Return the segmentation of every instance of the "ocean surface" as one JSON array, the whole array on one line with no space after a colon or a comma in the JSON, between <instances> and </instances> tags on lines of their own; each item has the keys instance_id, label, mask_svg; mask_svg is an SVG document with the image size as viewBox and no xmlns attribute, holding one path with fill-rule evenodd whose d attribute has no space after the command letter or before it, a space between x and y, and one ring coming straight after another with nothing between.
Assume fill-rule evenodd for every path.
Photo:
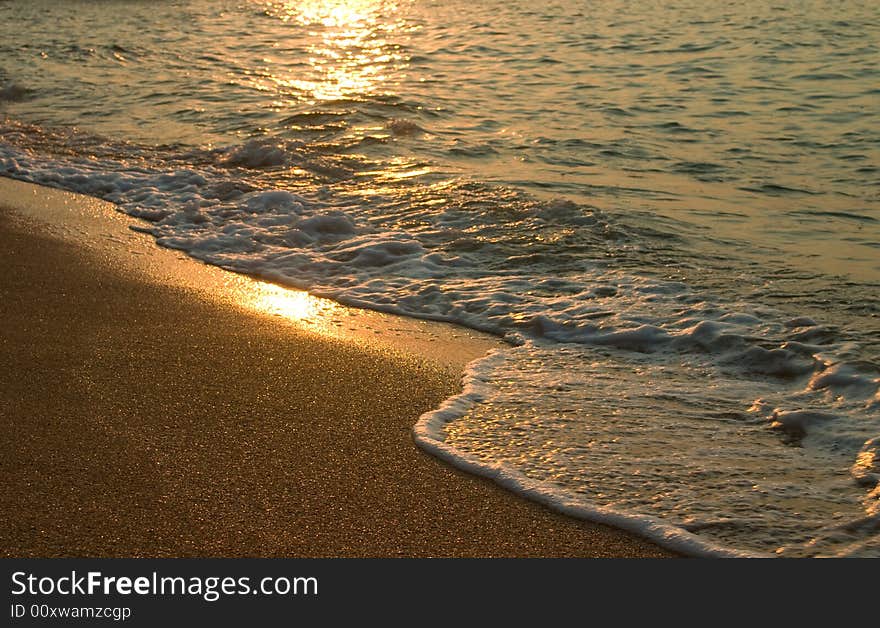
<instances>
[{"instance_id":1,"label":"ocean surface","mask_svg":"<svg viewBox=\"0 0 880 628\"><path fill-rule=\"evenodd\" d=\"M504 336L509 346L469 365L464 392L419 420L414 437L427 450L565 512L612 523L697 555L880 556L880 4L872 0L831 2L560 0L542 3L519 0L88 1L0 0L0 175L102 197L137 218L158 243L212 264L311 291L346 304L464 325Z\"/></svg>"}]
</instances>

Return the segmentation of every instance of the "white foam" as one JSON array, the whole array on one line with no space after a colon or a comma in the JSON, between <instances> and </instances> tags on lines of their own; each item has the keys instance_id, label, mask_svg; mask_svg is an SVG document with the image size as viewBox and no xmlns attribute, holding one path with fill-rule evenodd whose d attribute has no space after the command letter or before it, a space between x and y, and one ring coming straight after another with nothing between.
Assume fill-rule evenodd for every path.
<instances>
[{"instance_id":1,"label":"white foam","mask_svg":"<svg viewBox=\"0 0 880 628\"><path fill-rule=\"evenodd\" d=\"M463 392L436 411L422 415L413 435L420 446L463 468L495 480L503 486L573 516L616 525L649 538L670 549L695 555L769 555L798 556L873 555L869 539L877 529L860 521L876 515L879 491L875 489L876 438L859 448L878 427L877 416L866 416L859 423L829 412L773 409L771 401L757 401L749 412L740 401L748 394L761 394L774 401L805 402L815 393L786 393L772 380L756 383L725 372L708 360L692 360L690 365L672 368L661 354L634 354L615 347L598 353L580 345L556 346L527 342L518 347L497 352L468 366ZM846 474L856 451L858 463Z\"/></svg>"},{"instance_id":2,"label":"white foam","mask_svg":"<svg viewBox=\"0 0 880 628\"><path fill-rule=\"evenodd\" d=\"M804 436L808 434L808 429L816 425L820 425L836 419L835 415L826 412L803 410L782 410L776 409L771 416L771 427L782 430L796 436Z\"/></svg>"},{"instance_id":3,"label":"white foam","mask_svg":"<svg viewBox=\"0 0 880 628\"><path fill-rule=\"evenodd\" d=\"M486 379L498 365L501 352L495 351L468 364L463 379L462 393L446 400L440 408L422 415L413 429L415 442L426 451L468 472L490 479L504 488L569 516L619 528L649 539L670 550L693 556L712 557L765 557L765 554L721 546L661 519L636 512L625 512L577 498L571 492L547 482L538 481L528 477L509 464L488 461L449 445L446 441L444 429L447 424L464 416L473 406L482 402L491 391L491 383Z\"/></svg>"},{"instance_id":4,"label":"white foam","mask_svg":"<svg viewBox=\"0 0 880 628\"><path fill-rule=\"evenodd\" d=\"M304 165L323 169L322 158L293 143L255 139L239 146L148 158L133 152L130 160L86 157L46 157L12 145L0 145L0 174L105 198L150 224L144 227L161 244L215 265L285 283L350 305L459 324L505 336L515 347L506 356L516 368L534 363L520 391L507 391L518 401L504 411L534 404L555 416L597 401L573 385L560 388L564 402L523 392L561 378L560 364L579 374L610 351L618 356L616 365L647 358L642 368L662 379L668 372L680 398L691 397L694 406L717 407L718 417L752 413L757 425L777 428L804 438L802 446L818 468L848 456L848 469L864 443L880 433L880 376L875 364L857 359L859 346L806 316L790 317L758 303L720 299L682 283L619 270L582 258L584 248L632 246L625 233L601 212L563 201L543 202L482 188L475 204L473 187L441 188L438 199L423 190L399 195L346 186L300 187L294 192L266 184L266 170ZM458 443L453 450L434 433L419 432L420 442L463 464L479 467L509 487L564 510L639 530L681 550L715 548L704 529L696 541L683 532L687 516L677 526L645 514L652 506L633 502L623 509L576 497L579 474L568 485L528 479L519 464L473 458L466 446L480 447L479 440ZM568 446L583 434L562 424L546 438L562 438ZM462 425L474 411L447 405L430 423L458 408ZM642 412L663 415L663 404L642 400ZM685 423L675 423L674 434L684 443L690 437ZM524 442L516 455L531 456L540 448ZM581 348L574 358L557 348L568 343ZM657 425L638 430L639 439L650 439ZM725 519L721 501L716 512L701 521ZM736 443L719 443L720 453L737 451ZM658 400L669 394L660 387L649 387ZM676 517L686 510L684 497L676 502ZM534 468L535 476L552 475L547 468ZM593 464L575 455L570 465ZM558 244L560 237L571 243L571 251ZM463 396L455 404L477 403ZM829 517L837 506L829 499ZM616 363L602 363L609 373Z\"/></svg>"}]
</instances>

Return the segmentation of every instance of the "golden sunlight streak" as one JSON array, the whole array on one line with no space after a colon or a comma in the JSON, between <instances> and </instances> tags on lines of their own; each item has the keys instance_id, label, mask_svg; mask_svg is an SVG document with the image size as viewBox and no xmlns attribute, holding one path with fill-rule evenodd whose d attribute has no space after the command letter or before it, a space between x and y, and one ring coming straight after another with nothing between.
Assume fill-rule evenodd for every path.
<instances>
[{"instance_id":1,"label":"golden sunlight streak","mask_svg":"<svg viewBox=\"0 0 880 628\"><path fill-rule=\"evenodd\" d=\"M286 288L266 282L254 281L244 290L239 290L240 300L254 309L270 314L282 316L291 320L299 322L309 321L315 323L321 318L329 317L340 306L328 300L313 296L306 292Z\"/></svg>"},{"instance_id":2,"label":"golden sunlight streak","mask_svg":"<svg viewBox=\"0 0 880 628\"><path fill-rule=\"evenodd\" d=\"M347 310L342 305L324 298L314 296L304 291L288 288L247 277L224 274L221 291L237 305L264 314L281 317L303 328L324 335L338 336L341 332L340 321L345 315Z\"/></svg>"},{"instance_id":3,"label":"golden sunlight streak","mask_svg":"<svg viewBox=\"0 0 880 628\"><path fill-rule=\"evenodd\" d=\"M299 69L294 76L272 75L271 79L277 86L295 90L316 101L335 100L373 92L405 60L400 51L400 46L392 41L392 36L404 26L395 18L397 4L383 0L309 0L311 1L274 3L270 9L273 15L299 29L309 29L309 39L313 42L306 47L310 70L303 74Z\"/></svg>"}]
</instances>

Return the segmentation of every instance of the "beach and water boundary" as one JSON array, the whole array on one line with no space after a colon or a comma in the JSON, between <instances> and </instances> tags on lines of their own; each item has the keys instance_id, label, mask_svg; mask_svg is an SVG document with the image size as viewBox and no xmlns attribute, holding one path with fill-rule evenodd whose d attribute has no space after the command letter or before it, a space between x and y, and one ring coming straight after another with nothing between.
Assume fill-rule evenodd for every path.
<instances>
[{"instance_id":1,"label":"beach and water boundary","mask_svg":"<svg viewBox=\"0 0 880 628\"><path fill-rule=\"evenodd\" d=\"M410 431L417 417L457 392L462 365L497 343L494 339L457 327L344 308L299 295L288 304L282 294L301 294L207 266L154 244L149 237L127 228L134 221L95 199L0 178L4 264L4 395L7 438L3 460L6 556L662 556L671 554L626 532L560 515L429 457L413 444Z\"/></svg>"},{"instance_id":2,"label":"beach and water boundary","mask_svg":"<svg viewBox=\"0 0 880 628\"><path fill-rule=\"evenodd\" d=\"M383 0L286 3L193 0L168 12L125 0L71 6L35 0L0 3L5 33L0 71L0 175L109 201L94 221L71 226L71 214L52 217L40 191L30 195L48 228L113 268L192 293L200 299L339 342L450 374L450 397L407 412L417 446L553 508L669 542L674 536L692 543L675 549L704 556L711 549L787 556L879 556L880 435L880 232L876 187L877 7L844 1L832 23L816 5L712 7L674 2L635 10L613 1L588 11L578 2L392 3ZM153 371L183 369L189 390L205 386L196 366L210 347L227 343L211 324L192 331L184 361L124 366L126 376L153 383ZM236 372L191 401L214 411L221 390L242 404L236 379L251 368L232 362ZM113 386L90 374L76 385L95 394ZM106 354L103 329L86 348L90 356ZM167 249L238 274L213 273ZM161 345L175 324L148 329ZM339 383L332 400L361 395ZM116 212L138 219L114 229ZM274 379L251 396L276 394ZM421 325L416 319L450 322L463 327ZM171 379L179 400L193 395ZM141 320L138 311L113 320ZM464 334L462 327L496 335Z\"/></svg>"}]
</instances>

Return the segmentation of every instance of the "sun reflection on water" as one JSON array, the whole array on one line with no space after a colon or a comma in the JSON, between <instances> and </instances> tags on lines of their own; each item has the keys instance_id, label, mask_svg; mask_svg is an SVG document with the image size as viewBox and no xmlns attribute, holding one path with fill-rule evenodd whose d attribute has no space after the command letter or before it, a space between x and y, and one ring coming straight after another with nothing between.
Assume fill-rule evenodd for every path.
<instances>
[{"instance_id":1,"label":"sun reflection on water","mask_svg":"<svg viewBox=\"0 0 880 628\"><path fill-rule=\"evenodd\" d=\"M300 98L317 101L337 100L372 94L395 73L405 68L407 58L397 36L407 30L407 24L397 16L398 4L384 0L308 0L304 2L287 1L270 3L265 12L298 29L297 39L302 38L304 29L307 33L305 51L308 63L304 72L302 66L284 71L282 63L267 78L282 92L292 91Z\"/></svg>"}]
</instances>

